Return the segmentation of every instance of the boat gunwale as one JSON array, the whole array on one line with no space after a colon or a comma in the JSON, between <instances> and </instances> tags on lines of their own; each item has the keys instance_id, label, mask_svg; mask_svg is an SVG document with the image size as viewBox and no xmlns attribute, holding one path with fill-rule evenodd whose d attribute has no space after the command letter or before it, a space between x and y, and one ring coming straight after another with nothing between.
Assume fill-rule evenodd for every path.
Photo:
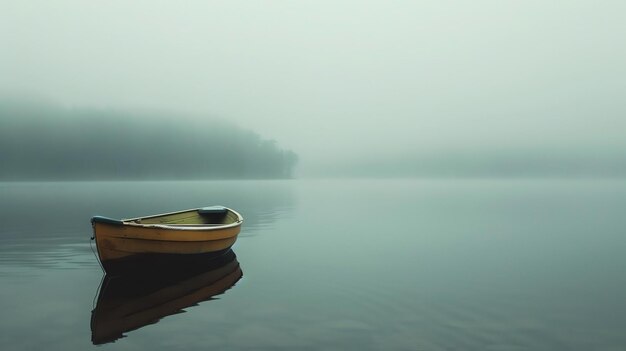
<instances>
[{"instance_id":1,"label":"boat gunwale","mask_svg":"<svg viewBox=\"0 0 626 351\"><path fill-rule=\"evenodd\" d=\"M155 224L145 224L131 223L123 222L122 225L127 226L131 226L148 229L153 228L173 230L192 231L207 231L227 229L234 227L240 226L242 223L242 221L238 221L233 223L221 225L216 225L208 226L201 224L200 225L196 224L183 225L179 224L177 225Z\"/></svg>"}]
</instances>

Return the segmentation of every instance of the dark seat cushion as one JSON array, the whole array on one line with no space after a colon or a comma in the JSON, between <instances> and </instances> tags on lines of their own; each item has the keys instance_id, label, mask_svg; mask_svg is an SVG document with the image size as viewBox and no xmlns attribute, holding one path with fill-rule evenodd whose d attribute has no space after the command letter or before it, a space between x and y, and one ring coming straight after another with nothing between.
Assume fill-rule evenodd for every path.
<instances>
[{"instance_id":1,"label":"dark seat cushion","mask_svg":"<svg viewBox=\"0 0 626 351\"><path fill-rule=\"evenodd\" d=\"M201 215L220 214L224 214L228 211L225 207L221 206L209 206L211 207L206 207L198 209L198 213Z\"/></svg>"}]
</instances>

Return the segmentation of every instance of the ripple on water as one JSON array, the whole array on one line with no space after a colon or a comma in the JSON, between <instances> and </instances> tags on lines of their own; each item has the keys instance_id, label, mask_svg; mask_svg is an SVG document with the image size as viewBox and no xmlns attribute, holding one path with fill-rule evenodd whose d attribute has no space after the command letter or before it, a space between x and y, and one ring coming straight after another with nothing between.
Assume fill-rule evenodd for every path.
<instances>
[{"instance_id":1,"label":"ripple on water","mask_svg":"<svg viewBox=\"0 0 626 351\"><path fill-rule=\"evenodd\" d=\"M338 283L319 286L320 291L324 291L326 301L334 307L322 312L312 328L317 329L320 335L334 335L338 332L357 335L370 341L369 346L379 345L382 349L394 344L394 349L423 350L568 350L580 345L596 346L609 345L624 337L612 332L607 334L606 340L598 340L596 335L606 333L600 330L589 330L582 324L572 324L572 316L565 310L546 310L533 305L532 299L511 295L477 296L460 292L453 294L440 294L386 284L373 280L368 284Z\"/></svg>"},{"instance_id":2,"label":"ripple on water","mask_svg":"<svg viewBox=\"0 0 626 351\"><path fill-rule=\"evenodd\" d=\"M61 238L49 239L4 240L0 253L0 275L12 275L16 274L25 275L38 275L42 270L57 269L83 269L87 267L97 267L99 264L96 258L89 242L79 243L75 242L75 239Z\"/></svg>"}]
</instances>

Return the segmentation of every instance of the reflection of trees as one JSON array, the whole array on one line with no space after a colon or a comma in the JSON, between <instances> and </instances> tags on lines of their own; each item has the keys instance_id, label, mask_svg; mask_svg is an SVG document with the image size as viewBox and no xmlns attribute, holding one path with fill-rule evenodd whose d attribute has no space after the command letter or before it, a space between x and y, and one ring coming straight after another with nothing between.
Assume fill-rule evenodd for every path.
<instances>
[{"instance_id":1,"label":"reflection of trees","mask_svg":"<svg viewBox=\"0 0 626 351\"><path fill-rule=\"evenodd\" d=\"M0 178L8 179L12 178L93 179L122 178L130 179L227 178L290 178L298 157L291 151L282 149L272 140L264 140L257 134L221 120L180 118L175 115L164 115L152 116L102 110L80 110L64 109L49 105L32 105L4 103L0 102L0 174Z\"/></svg>"}]
</instances>

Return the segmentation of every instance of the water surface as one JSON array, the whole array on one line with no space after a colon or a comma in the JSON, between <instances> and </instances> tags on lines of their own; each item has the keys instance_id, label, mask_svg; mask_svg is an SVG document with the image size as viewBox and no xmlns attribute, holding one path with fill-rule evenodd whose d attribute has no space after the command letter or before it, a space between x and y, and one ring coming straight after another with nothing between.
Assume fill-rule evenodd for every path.
<instances>
[{"instance_id":1,"label":"water surface","mask_svg":"<svg viewBox=\"0 0 626 351\"><path fill-rule=\"evenodd\" d=\"M90 246L91 228L88 219L95 214L113 217L131 217L217 204L233 207L245 216L243 231L233 249L244 276L223 293L135 330L101 348L116 350L169 349L192 350L209 349L390 350L622 350L626 344L626 254L626 182L620 180L304 180L294 181L117 182L37 183L0 183L0 350L26 350L44 346L49 350L82 350L92 348L91 319L103 275Z\"/></svg>"}]
</instances>

